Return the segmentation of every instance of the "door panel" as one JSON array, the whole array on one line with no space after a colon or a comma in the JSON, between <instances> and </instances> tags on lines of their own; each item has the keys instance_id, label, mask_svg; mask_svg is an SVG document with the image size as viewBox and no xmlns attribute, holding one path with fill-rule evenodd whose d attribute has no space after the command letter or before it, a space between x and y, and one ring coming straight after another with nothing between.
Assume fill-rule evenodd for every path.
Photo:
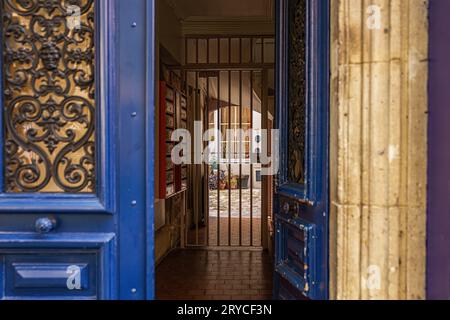
<instances>
[{"instance_id":1,"label":"door panel","mask_svg":"<svg viewBox=\"0 0 450 320\"><path fill-rule=\"evenodd\" d=\"M1 177L0 212L82 212L113 213L115 200L112 194L115 180L110 168L114 163L105 159L112 158L114 136L111 132L113 124L109 115L113 112L110 101L114 86L111 75L105 72L114 59L106 49L111 49L108 39L112 38L113 25L109 25L114 6L102 0L93 1L87 0L81 2L80 28L71 29L70 19L61 19L57 17L68 10L64 1L56 2L53 6L44 8L44 4L32 0L29 5L16 1L2 1L2 18L4 26L2 30L3 55L1 65L3 94L0 98L5 111L1 113L3 128L0 138L2 150L1 166L3 170Z\"/></svg>"},{"instance_id":2,"label":"door panel","mask_svg":"<svg viewBox=\"0 0 450 320\"><path fill-rule=\"evenodd\" d=\"M327 299L328 293L328 132L328 0L284 0L277 3L279 19L277 23L278 42L277 97L277 120L280 131L280 171L276 183L274 202L276 255L275 268L275 297L281 299Z\"/></svg>"},{"instance_id":3,"label":"door panel","mask_svg":"<svg viewBox=\"0 0 450 320\"><path fill-rule=\"evenodd\" d=\"M152 255L147 255L153 244L153 187L146 188L146 184L152 186L153 146L153 97L152 83L153 57L153 1L83 0L76 3L62 0L49 3L40 1L2 0L1 5L3 22L0 73L2 79L1 102L4 109L0 116L3 127L0 134L1 157L0 190L0 299L144 299L153 297L152 277L153 263Z\"/></svg>"},{"instance_id":4,"label":"door panel","mask_svg":"<svg viewBox=\"0 0 450 320\"><path fill-rule=\"evenodd\" d=\"M56 233L40 236L30 233L0 234L0 284L3 289L1 299L106 299L114 297L116 291L114 279L116 272L116 266L114 262L116 253L115 239L114 234L86 234Z\"/></svg>"},{"instance_id":5,"label":"door panel","mask_svg":"<svg viewBox=\"0 0 450 320\"><path fill-rule=\"evenodd\" d=\"M48 294L62 296L67 293L72 296L93 297L97 297L97 279L96 274L97 266L95 253L84 252L82 253L70 252L60 253L48 251L30 255L18 253L5 256L5 278L7 279L5 297L28 297L33 296L42 297L42 290L47 291ZM67 285L69 273L75 275L72 285ZM72 286L78 290L69 290Z\"/></svg>"}]
</instances>

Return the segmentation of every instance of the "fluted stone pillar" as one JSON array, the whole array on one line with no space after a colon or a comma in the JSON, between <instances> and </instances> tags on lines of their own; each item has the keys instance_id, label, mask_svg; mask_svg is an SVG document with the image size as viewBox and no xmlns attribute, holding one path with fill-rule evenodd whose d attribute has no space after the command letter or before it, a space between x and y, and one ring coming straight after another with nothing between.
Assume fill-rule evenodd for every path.
<instances>
[{"instance_id":1,"label":"fluted stone pillar","mask_svg":"<svg viewBox=\"0 0 450 320\"><path fill-rule=\"evenodd\" d=\"M331 240L330 274L331 297L338 299L423 299L425 295L426 213L427 115L428 32L427 25L428 4L426 0L331 0L332 29L331 44L332 67L331 100Z\"/></svg>"}]
</instances>

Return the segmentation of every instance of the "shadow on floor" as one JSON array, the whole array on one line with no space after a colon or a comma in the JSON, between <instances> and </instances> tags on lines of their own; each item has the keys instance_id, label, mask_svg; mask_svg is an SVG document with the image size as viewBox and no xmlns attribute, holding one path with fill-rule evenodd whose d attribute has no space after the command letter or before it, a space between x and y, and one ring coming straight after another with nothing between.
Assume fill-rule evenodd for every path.
<instances>
[{"instance_id":1,"label":"shadow on floor","mask_svg":"<svg viewBox=\"0 0 450 320\"><path fill-rule=\"evenodd\" d=\"M261 251L249 251L227 250L222 251L212 250L176 250L167 256L156 269L156 295L158 300L270 300L272 296L272 282L273 272L272 261L268 253Z\"/></svg>"}]
</instances>

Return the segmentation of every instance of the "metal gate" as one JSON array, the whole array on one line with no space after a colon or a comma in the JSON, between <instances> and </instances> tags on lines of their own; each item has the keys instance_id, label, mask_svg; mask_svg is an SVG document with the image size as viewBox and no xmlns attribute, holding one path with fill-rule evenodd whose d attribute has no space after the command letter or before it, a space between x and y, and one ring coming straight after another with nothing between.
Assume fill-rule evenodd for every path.
<instances>
[{"instance_id":1,"label":"metal gate","mask_svg":"<svg viewBox=\"0 0 450 320\"><path fill-rule=\"evenodd\" d=\"M266 247L267 243L269 209L271 201L270 178L261 175L262 166L259 160L255 162L250 159L250 153L259 154L261 150L261 130L266 129L273 123L274 105L274 65L275 41L273 36L188 36L185 40L185 57L184 76L195 110L192 120L200 121L203 126L202 132L208 130L203 146L205 163L201 165L192 165L191 174L193 182L192 209L186 220L186 246L231 247Z\"/></svg>"}]
</instances>

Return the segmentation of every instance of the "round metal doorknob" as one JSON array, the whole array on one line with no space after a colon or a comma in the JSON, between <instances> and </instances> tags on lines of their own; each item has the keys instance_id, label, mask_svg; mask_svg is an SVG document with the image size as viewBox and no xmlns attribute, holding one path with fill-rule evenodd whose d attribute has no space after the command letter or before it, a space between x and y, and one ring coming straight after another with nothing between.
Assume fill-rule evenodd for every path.
<instances>
[{"instance_id":1,"label":"round metal doorknob","mask_svg":"<svg viewBox=\"0 0 450 320\"><path fill-rule=\"evenodd\" d=\"M35 225L36 232L40 234L46 234L52 232L56 227L56 221L55 219L47 218L40 218L36 220Z\"/></svg>"}]
</instances>

